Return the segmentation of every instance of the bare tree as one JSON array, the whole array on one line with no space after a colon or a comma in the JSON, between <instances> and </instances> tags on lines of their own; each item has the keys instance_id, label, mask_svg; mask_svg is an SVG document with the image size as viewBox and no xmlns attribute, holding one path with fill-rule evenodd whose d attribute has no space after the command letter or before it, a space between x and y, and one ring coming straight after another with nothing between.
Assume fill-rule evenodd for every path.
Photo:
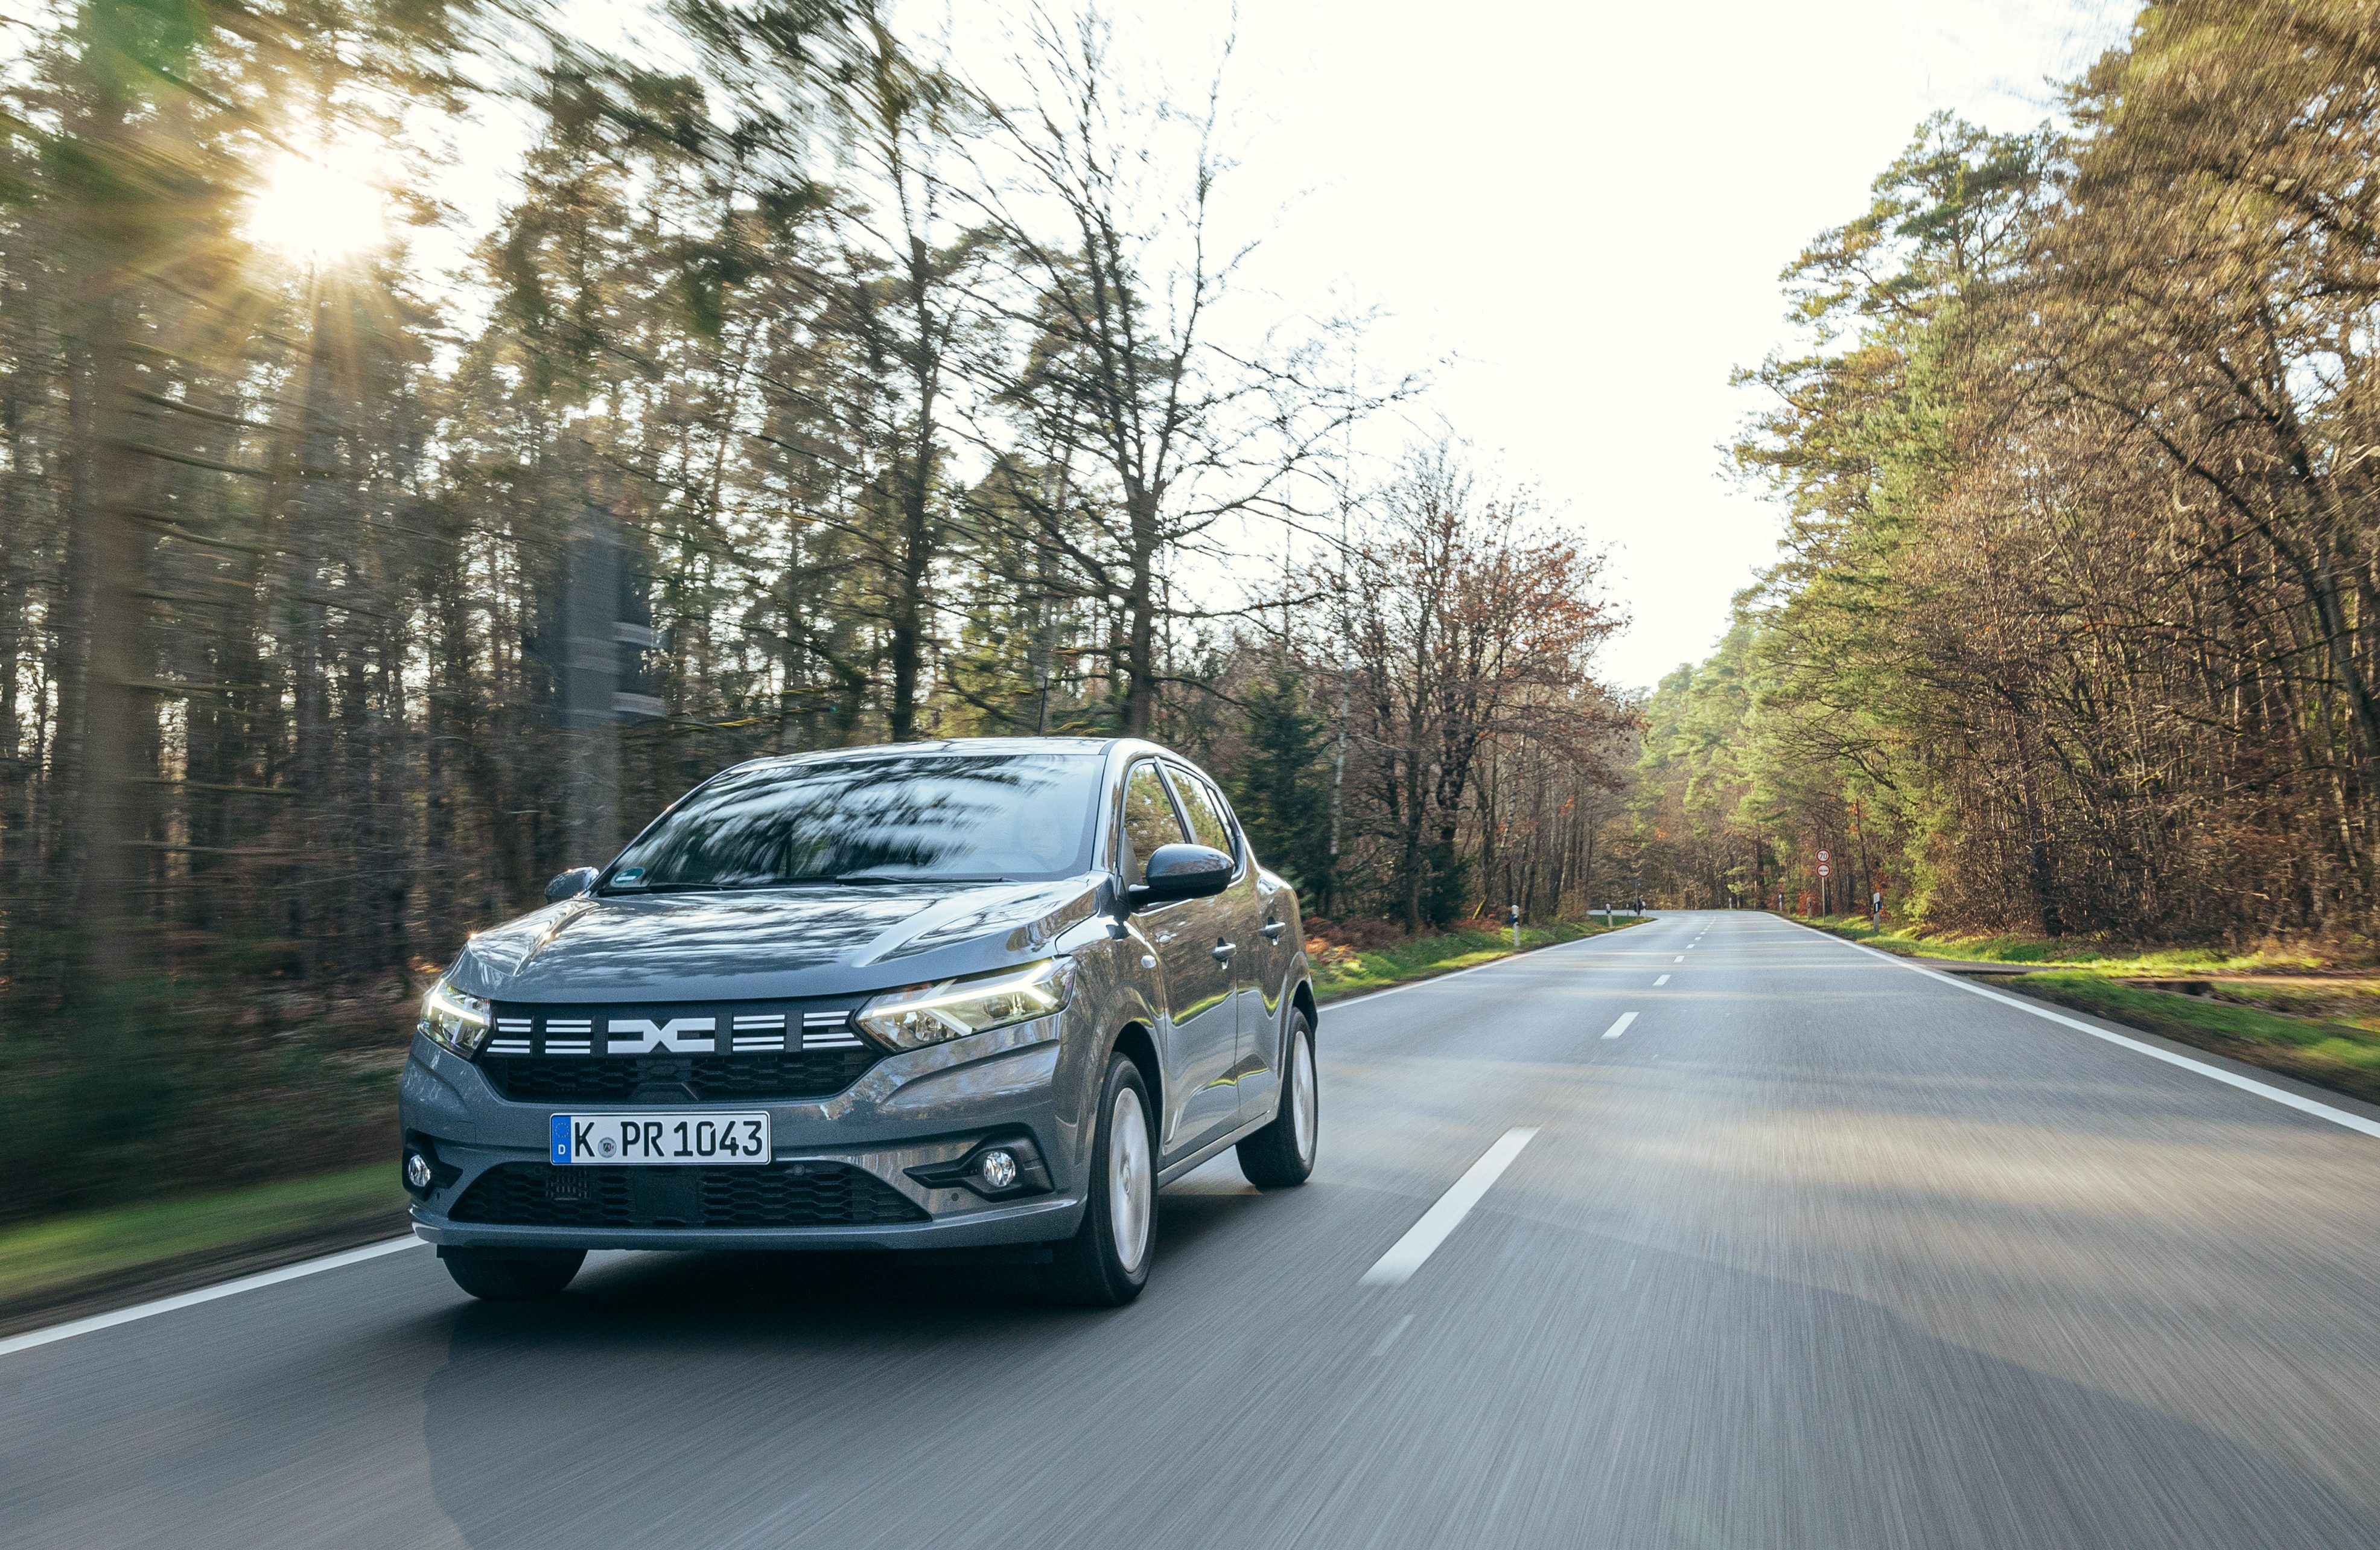
<instances>
[{"instance_id":1,"label":"bare tree","mask_svg":"<svg viewBox=\"0 0 2380 1550\"><path fill-rule=\"evenodd\" d=\"M1624 723L1626 714L1594 685L1589 670L1594 651L1622 622L1595 587L1602 562L1546 528L1527 494L1485 494L1460 447L1445 440L1410 454L1402 470L1380 494L1366 529L1350 543L1338 590L1349 600L1351 641L1374 760L1378 808L1392 833L1398 907L1408 930L1418 930L1457 893L1467 896L1458 839L1482 751L1493 738L1537 733L1570 740Z\"/></svg>"},{"instance_id":2,"label":"bare tree","mask_svg":"<svg viewBox=\"0 0 2380 1550\"><path fill-rule=\"evenodd\" d=\"M1119 725L1133 736L1149 732L1163 676L1160 656L1168 558L1243 519L1292 513L1298 475L1340 428L1412 384L1368 396L1328 383L1319 371L1334 324L1302 341L1275 329L1233 346L1223 336L1221 316L1257 243L1221 236L1217 194L1233 169L1224 106L1231 40L1196 103L1134 97L1114 67L1112 25L1095 8L1069 15L1033 11L1031 52L1016 63L1025 101L983 97L1002 159L981 158L977 200L1006 264L1001 304L1029 343L998 396L1057 441L1043 464L1072 470L1061 500L1042 477L1012 478L1007 500L1037 525L1038 539L1120 616L1115 649Z\"/></svg>"}]
</instances>

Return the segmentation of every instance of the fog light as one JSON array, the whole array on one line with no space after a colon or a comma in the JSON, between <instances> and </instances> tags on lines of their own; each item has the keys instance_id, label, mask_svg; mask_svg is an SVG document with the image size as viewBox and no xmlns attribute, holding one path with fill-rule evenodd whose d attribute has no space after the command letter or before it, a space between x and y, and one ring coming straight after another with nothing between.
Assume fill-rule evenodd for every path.
<instances>
[{"instance_id":1,"label":"fog light","mask_svg":"<svg viewBox=\"0 0 2380 1550\"><path fill-rule=\"evenodd\" d=\"M418 1152L408 1152L404 1166L406 1181L410 1188L418 1191L427 1191L432 1181L431 1165L422 1153Z\"/></svg>"},{"instance_id":2,"label":"fog light","mask_svg":"<svg viewBox=\"0 0 2380 1550\"><path fill-rule=\"evenodd\" d=\"M1018 1166L1013 1153L1003 1148L987 1151L978 1160L978 1170L986 1186L996 1190L1008 1189L1016 1181Z\"/></svg>"}]
</instances>

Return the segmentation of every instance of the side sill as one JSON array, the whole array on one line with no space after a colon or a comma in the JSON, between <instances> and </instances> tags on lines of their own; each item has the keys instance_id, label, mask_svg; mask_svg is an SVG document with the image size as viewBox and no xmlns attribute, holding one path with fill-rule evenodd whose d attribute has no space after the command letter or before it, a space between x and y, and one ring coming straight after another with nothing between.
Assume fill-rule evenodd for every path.
<instances>
[{"instance_id":1,"label":"side sill","mask_svg":"<svg viewBox=\"0 0 2380 1550\"><path fill-rule=\"evenodd\" d=\"M1264 1115L1206 1144L1184 1158L1161 1169L1158 1177L1158 1186L1161 1188L1197 1167L1269 1123L1277 1116L1278 1105L1276 1101L1275 1113Z\"/></svg>"}]
</instances>

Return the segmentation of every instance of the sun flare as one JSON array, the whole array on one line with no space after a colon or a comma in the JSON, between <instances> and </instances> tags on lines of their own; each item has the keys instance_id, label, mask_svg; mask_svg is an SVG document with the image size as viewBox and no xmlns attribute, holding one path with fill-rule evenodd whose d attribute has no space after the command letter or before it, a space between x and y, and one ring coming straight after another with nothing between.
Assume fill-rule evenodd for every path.
<instances>
[{"instance_id":1,"label":"sun flare","mask_svg":"<svg viewBox=\"0 0 2380 1550\"><path fill-rule=\"evenodd\" d=\"M341 166L334 155L315 158L285 152L269 162L250 208L246 234L260 246L315 265L335 262L379 246L387 236L383 192L361 177Z\"/></svg>"}]
</instances>

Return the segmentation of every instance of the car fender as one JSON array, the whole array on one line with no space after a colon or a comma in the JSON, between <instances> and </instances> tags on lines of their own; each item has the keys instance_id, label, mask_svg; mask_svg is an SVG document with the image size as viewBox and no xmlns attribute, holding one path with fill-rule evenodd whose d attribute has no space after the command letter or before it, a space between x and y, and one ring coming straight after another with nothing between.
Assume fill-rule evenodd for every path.
<instances>
[{"instance_id":1,"label":"car fender","mask_svg":"<svg viewBox=\"0 0 2380 1550\"><path fill-rule=\"evenodd\" d=\"M1096 1120L1095 1103L1111 1056L1128 1028L1145 1028L1153 1067L1151 1101L1162 1104L1168 1075L1165 1062L1163 998L1158 971L1143 967L1143 958L1155 957L1146 938L1127 921L1105 914L1070 928L1054 946L1076 963L1076 989L1067 1022L1069 1032L1058 1076L1074 1118L1074 1133L1067 1138L1067 1151L1085 1166Z\"/></svg>"}]
</instances>

